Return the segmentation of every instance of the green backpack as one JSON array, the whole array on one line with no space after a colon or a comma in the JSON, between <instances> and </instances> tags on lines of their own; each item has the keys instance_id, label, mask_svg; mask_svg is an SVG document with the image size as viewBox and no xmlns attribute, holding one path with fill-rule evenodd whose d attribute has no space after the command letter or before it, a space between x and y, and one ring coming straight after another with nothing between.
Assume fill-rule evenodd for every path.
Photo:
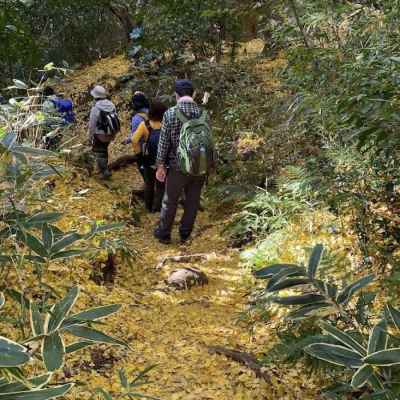
<instances>
[{"instance_id":1,"label":"green backpack","mask_svg":"<svg viewBox=\"0 0 400 400\"><path fill-rule=\"evenodd\" d=\"M180 132L180 136L179 145L177 151L177 159L179 170L185 174L195 176L203 176L207 175L215 168L216 156L214 144L211 129L207 121L207 112L203 111L199 118L189 119L182 111L177 108L176 114L178 119L183 125Z\"/></svg>"}]
</instances>

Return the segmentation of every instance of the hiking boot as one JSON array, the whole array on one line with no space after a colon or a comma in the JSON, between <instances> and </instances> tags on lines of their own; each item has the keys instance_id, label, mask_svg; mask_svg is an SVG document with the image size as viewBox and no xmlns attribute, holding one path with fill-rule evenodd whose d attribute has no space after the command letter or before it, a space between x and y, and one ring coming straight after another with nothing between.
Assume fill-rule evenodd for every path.
<instances>
[{"instance_id":1,"label":"hiking boot","mask_svg":"<svg viewBox=\"0 0 400 400\"><path fill-rule=\"evenodd\" d=\"M180 240L181 244L183 244L189 241L190 239L191 234L190 233L188 234L180 234Z\"/></svg>"},{"instance_id":2,"label":"hiking boot","mask_svg":"<svg viewBox=\"0 0 400 400\"><path fill-rule=\"evenodd\" d=\"M102 179L109 179L112 175L111 171L108 168L108 159L106 158L101 157L97 157L96 161L99 172Z\"/></svg>"},{"instance_id":3,"label":"hiking boot","mask_svg":"<svg viewBox=\"0 0 400 400\"><path fill-rule=\"evenodd\" d=\"M171 236L169 235L163 235L157 227L154 231L154 236L160 243L165 244L170 244L171 242Z\"/></svg>"}]
</instances>

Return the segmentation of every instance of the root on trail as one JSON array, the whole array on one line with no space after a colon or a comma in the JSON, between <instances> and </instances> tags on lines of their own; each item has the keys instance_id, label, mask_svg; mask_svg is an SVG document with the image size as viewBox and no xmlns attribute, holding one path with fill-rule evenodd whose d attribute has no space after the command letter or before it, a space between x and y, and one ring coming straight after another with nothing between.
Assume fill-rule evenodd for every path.
<instances>
[{"instance_id":1,"label":"root on trail","mask_svg":"<svg viewBox=\"0 0 400 400\"><path fill-rule=\"evenodd\" d=\"M208 350L210 354L214 354L223 355L231 359L244 365L255 373L258 378L264 379L267 383L271 383L271 379L269 375L265 370L264 372L262 366L257 360L257 359L252 353L242 352L235 350L228 349L221 346L209 346Z\"/></svg>"}]
</instances>

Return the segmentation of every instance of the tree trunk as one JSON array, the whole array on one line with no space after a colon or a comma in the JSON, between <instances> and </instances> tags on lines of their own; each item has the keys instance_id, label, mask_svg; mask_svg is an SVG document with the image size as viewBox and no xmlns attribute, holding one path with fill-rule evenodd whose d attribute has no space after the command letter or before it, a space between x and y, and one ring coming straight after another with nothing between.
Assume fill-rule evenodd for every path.
<instances>
[{"instance_id":1,"label":"tree trunk","mask_svg":"<svg viewBox=\"0 0 400 400\"><path fill-rule=\"evenodd\" d=\"M126 5L118 4L111 2L109 6L109 8L111 12L119 21L125 32L125 35L128 42L130 39L130 34L132 30L135 26L135 24L134 20L131 15L129 9Z\"/></svg>"}]
</instances>

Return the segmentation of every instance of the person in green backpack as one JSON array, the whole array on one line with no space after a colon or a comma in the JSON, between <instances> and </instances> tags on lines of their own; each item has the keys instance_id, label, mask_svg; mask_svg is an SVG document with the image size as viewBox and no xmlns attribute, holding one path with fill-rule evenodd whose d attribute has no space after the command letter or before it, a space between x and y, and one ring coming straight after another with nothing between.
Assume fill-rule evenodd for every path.
<instances>
[{"instance_id":1,"label":"person in green backpack","mask_svg":"<svg viewBox=\"0 0 400 400\"><path fill-rule=\"evenodd\" d=\"M169 109L165 114L162 123L156 163L157 169L156 176L159 181L166 182L166 187L161 210L160 222L154 232L154 236L162 243L167 244L171 242L171 232L181 194L185 193L184 206L184 212L180 224L179 233L182 242L186 242L191 236L200 204L200 195L205 182L208 175L214 167L215 161L215 154L209 119L206 111L202 111L193 99L193 83L189 80L178 80L175 84L175 89L177 101L177 105Z\"/></svg>"}]
</instances>

